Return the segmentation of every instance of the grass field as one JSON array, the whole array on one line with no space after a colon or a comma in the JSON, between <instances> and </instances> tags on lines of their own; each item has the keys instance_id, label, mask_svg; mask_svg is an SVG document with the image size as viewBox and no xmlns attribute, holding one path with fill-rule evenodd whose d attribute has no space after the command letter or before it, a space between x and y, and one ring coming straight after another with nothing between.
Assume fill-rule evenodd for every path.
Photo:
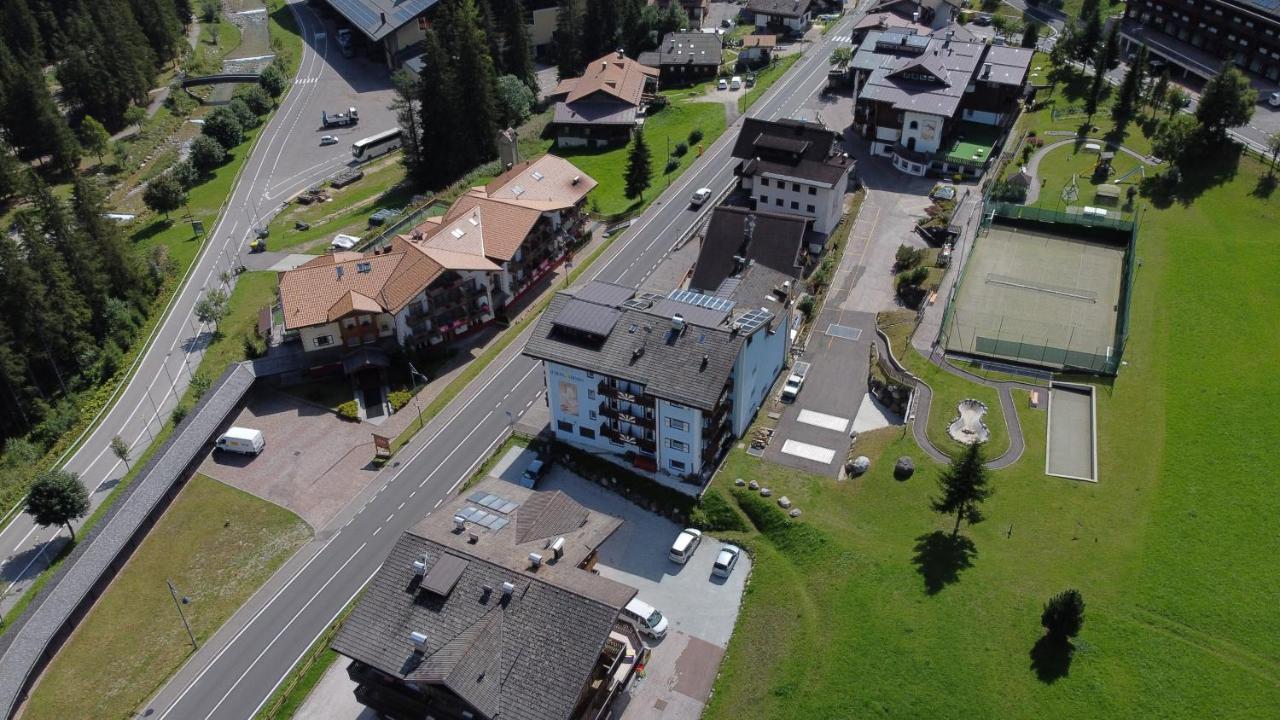
<instances>
[{"instance_id":1,"label":"grass field","mask_svg":"<svg viewBox=\"0 0 1280 720\"><path fill-rule=\"evenodd\" d=\"M673 150L678 143L687 143L690 131L701 128L704 136L700 143L705 148L709 147L726 128L724 106L718 103L691 102L686 104L674 103L647 119L642 132L651 152L652 183L641 199L632 200L625 197L623 179L630 145L619 147L603 152L557 148L552 151L567 159L599 183L589 200L592 211L605 215L615 215L627 212L638 212L665 189L668 179L673 181L698 158L697 147L691 147L679 161L679 166L669 174L664 174L668 143Z\"/></svg>"},{"instance_id":2,"label":"grass field","mask_svg":"<svg viewBox=\"0 0 1280 720\"><path fill-rule=\"evenodd\" d=\"M191 654L191 647L166 583L169 579L190 601L183 609L199 642L211 635L312 533L306 524L292 513L199 474L192 479L51 664L31 695L24 718L126 718Z\"/></svg>"},{"instance_id":3,"label":"grass field","mask_svg":"<svg viewBox=\"0 0 1280 720\"><path fill-rule=\"evenodd\" d=\"M985 505L988 521L960 533L973 544L948 542L949 521L927 509L937 473L902 430L860 436L861 451L877 459L867 477L840 483L774 467L734 451L716 483L728 496L732 477L756 478L805 510L802 521L738 537L752 549L756 563L742 613L705 718L901 717L1266 718L1280 705L1280 616L1274 606L1280 596L1279 541L1272 520L1280 508L1269 449L1280 428L1280 389L1270 378L1280 339L1268 317L1278 298L1273 279L1280 268L1267 228L1280 221L1277 202L1251 195L1261 164L1247 160L1232 181L1206 191L1195 203L1145 213L1126 367L1098 392L1100 484L1094 485L1044 477L1045 413L1021 410L1028 450L1019 464L992 477L996 493ZM1071 664L1037 650L1040 607L1050 595L1072 586L1083 591L1087 617ZM893 458L909 454L924 466L907 482L891 479Z\"/></svg>"},{"instance_id":4,"label":"grass field","mask_svg":"<svg viewBox=\"0 0 1280 720\"><path fill-rule=\"evenodd\" d=\"M802 56L799 52L781 58L762 71L757 73L757 80L755 86L738 99L739 112L745 112Z\"/></svg>"}]
</instances>

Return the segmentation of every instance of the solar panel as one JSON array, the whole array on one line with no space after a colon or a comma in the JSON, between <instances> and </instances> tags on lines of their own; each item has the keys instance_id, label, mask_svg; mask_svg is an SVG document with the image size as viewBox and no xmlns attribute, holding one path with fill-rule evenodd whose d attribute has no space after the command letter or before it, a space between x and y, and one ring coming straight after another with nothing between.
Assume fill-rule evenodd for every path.
<instances>
[{"instance_id":1,"label":"solar panel","mask_svg":"<svg viewBox=\"0 0 1280 720\"><path fill-rule=\"evenodd\" d=\"M607 337L622 315L621 310L601 305L574 298L562 307L552 323L557 326L603 337Z\"/></svg>"},{"instance_id":2,"label":"solar panel","mask_svg":"<svg viewBox=\"0 0 1280 720\"><path fill-rule=\"evenodd\" d=\"M477 491L468 497L468 501L473 502L486 508L502 514L507 514L515 510L519 505L514 502L497 495L483 491Z\"/></svg>"},{"instance_id":3,"label":"solar panel","mask_svg":"<svg viewBox=\"0 0 1280 720\"><path fill-rule=\"evenodd\" d=\"M682 303L724 312L730 312L735 305L734 301L728 299L691 291L678 289L673 291L668 295L669 299Z\"/></svg>"},{"instance_id":4,"label":"solar panel","mask_svg":"<svg viewBox=\"0 0 1280 720\"><path fill-rule=\"evenodd\" d=\"M765 323L773 317L773 313L765 308L759 308L750 311L737 320L736 325L743 333L750 333Z\"/></svg>"},{"instance_id":5,"label":"solar panel","mask_svg":"<svg viewBox=\"0 0 1280 720\"><path fill-rule=\"evenodd\" d=\"M575 298L606 306L615 307L622 305L636 294L632 288L603 282L593 281L574 291Z\"/></svg>"},{"instance_id":6,"label":"solar panel","mask_svg":"<svg viewBox=\"0 0 1280 720\"><path fill-rule=\"evenodd\" d=\"M456 515L470 521L474 515L478 512L475 508L469 506L463 508L456 513Z\"/></svg>"}]
</instances>

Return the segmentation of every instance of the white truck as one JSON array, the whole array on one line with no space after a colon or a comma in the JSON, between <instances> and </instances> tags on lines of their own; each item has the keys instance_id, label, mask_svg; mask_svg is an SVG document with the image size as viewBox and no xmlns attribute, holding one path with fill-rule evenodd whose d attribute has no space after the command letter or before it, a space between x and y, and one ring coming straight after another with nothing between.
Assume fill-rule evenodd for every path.
<instances>
[{"instance_id":1,"label":"white truck","mask_svg":"<svg viewBox=\"0 0 1280 720\"><path fill-rule=\"evenodd\" d=\"M355 107L351 107L345 112L330 113L322 110L322 124L324 128L344 127L356 125L359 121L359 113Z\"/></svg>"},{"instance_id":2,"label":"white truck","mask_svg":"<svg viewBox=\"0 0 1280 720\"><path fill-rule=\"evenodd\" d=\"M240 427L231 427L215 441L215 449L249 455L259 455L265 447L264 435L260 430Z\"/></svg>"},{"instance_id":3,"label":"white truck","mask_svg":"<svg viewBox=\"0 0 1280 720\"><path fill-rule=\"evenodd\" d=\"M795 362L791 372L785 381L781 394L781 399L788 402L794 401L801 389L810 366L809 362Z\"/></svg>"}]
</instances>

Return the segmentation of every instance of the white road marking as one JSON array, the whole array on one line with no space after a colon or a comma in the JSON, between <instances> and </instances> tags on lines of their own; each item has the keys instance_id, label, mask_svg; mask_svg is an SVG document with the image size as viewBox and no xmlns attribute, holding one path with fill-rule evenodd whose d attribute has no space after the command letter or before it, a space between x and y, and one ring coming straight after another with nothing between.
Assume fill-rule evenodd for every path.
<instances>
[{"instance_id":1,"label":"white road marking","mask_svg":"<svg viewBox=\"0 0 1280 720\"><path fill-rule=\"evenodd\" d=\"M785 442L781 451L784 453L826 464L828 464L834 459L835 451L831 449L800 442L795 440L788 439Z\"/></svg>"},{"instance_id":2,"label":"white road marking","mask_svg":"<svg viewBox=\"0 0 1280 720\"><path fill-rule=\"evenodd\" d=\"M807 424L842 433L846 431L849 423L848 419L805 409L807 410L801 410L797 418L798 422Z\"/></svg>"}]
</instances>

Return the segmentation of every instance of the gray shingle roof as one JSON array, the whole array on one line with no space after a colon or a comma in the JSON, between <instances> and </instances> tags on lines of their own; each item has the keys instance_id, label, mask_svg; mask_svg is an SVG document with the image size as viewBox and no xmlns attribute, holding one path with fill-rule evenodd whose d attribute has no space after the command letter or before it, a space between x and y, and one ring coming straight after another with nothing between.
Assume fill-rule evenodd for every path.
<instances>
[{"instance_id":1,"label":"gray shingle roof","mask_svg":"<svg viewBox=\"0 0 1280 720\"><path fill-rule=\"evenodd\" d=\"M110 568L146 521L157 509L197 455L206 449L211 438L252 385L255 378L249 363L240 363L228 369L124 491L94 528L89 532L0 641L0 714L8 718L27 684L43 661L42 656L90 592L101 591Z\"/></svg>"},{"instance_id":2,"label":"gray shingle roof","mask_svg":"<svg viewBox=\"0 0 1280 720\"><path fill-rule=\"evenodd\" d=\"M328 0L329 4L339 13L374 41L379 41L436 4L437 0Z\"/></svg>"},{"instance_id":3,"label":"gray shingle roof","mask_svg":"<svg viewBox=\"0 0 1280 720\"><path fill-rule=\"evenodd\" d=\"M717 66L721 63L722 47L721 39L715 34L697 32L681 33L667 33L656 50L639 54L637 61L651 67L658 67L662 65L708 65Z\"/></svg>"},{"instance_id":4,"label":"gray shingle roof","mask_svg":"<svg viewBox=\"0 0 1280 720\"><path fill-rule=\"evenodd\" d=\"M406 681L438 684L448 688L486 717L520 720L562 720L570 716L599 656L620 609L525 574L476 558L470 561L453 591L446 597L419 591L411 563L425 553L429 567L453 550L408 531L402 535L331 644L336 651ZM409 635L415 631L427 636L420 656L416 656ZM504 581L516 585L511 597L504 600L501 590Z\"/></svg>"},{"instance_id":5,"label":"gray shingle roof","mask_svg":"<svg viewBox=\"0 0 1280 720\"><path fill-rule=\"evenodd\" d=\"M625 125L634 124L636 119L636 107L622 102L590 101L580 101L572 104L561 102L555 103L553 122L557 124L600 124Z\"/></svg>"},{"instance_id":6,"label":"gray shingle roof","mask_svg":"<svg viewBox=\"0 0 1280 720\"><path fill-rule=\"evenodd\" d=\"M832 131L819 124L790 119L771 121L755 118L746 118L735 142L733 156L749 161L744 166L744 173L749 175L764 172L807 180L834 186L853 164L848 158L833 154L835 147L835 136Z\"/></svg>"},{"instance_id":7,"label":"gray shingle roof","mask_svg":"<svg viewBox=\"0 0 1280 720\"><path fill-rule=\"evenodd\" d=\"M734 274L736 263L733 257L738 256L781 272L794 279L799 277L801 268L797 266L805 233L805 219L796 216L764 212L753 212L748 209L730 206L720 206L713 211L689 286L712 294L719 289L724 280ZM749 238L746 231L751 217L755 220Z\"/></svg>"},{"instance_id":8,"label":"gray shingle roof","mask_svg":"<svg viewBox=\"0 0 1280 720\"><path fill-rule=\"evenodd\" d=\"M560 309L575 297L568 292L559 292L553 299L547 311L543 313L523 353L529 356L615 377L644 385L648 394L705 410L712 410L735 364L745 340L744 334L730 332L730 327L708 328L687 323L683 332L673 334L671 318L636 309L624 308L622 316L608 337L601 342L588 342L559 331L553 321ZM704 354L708 359L704 368L702 361Z\"/></svg>"},{"instance_id":9,"label":"gray shingle roof","mask_svg":"<svg viewBox=\"0 0 1280 720\"><path fill-rule=\"evenodd\" d=\"M748 0L746 7L748 11L779 17L798 18L808 11L812 0Z\"/></svg>"}]
</instances>

